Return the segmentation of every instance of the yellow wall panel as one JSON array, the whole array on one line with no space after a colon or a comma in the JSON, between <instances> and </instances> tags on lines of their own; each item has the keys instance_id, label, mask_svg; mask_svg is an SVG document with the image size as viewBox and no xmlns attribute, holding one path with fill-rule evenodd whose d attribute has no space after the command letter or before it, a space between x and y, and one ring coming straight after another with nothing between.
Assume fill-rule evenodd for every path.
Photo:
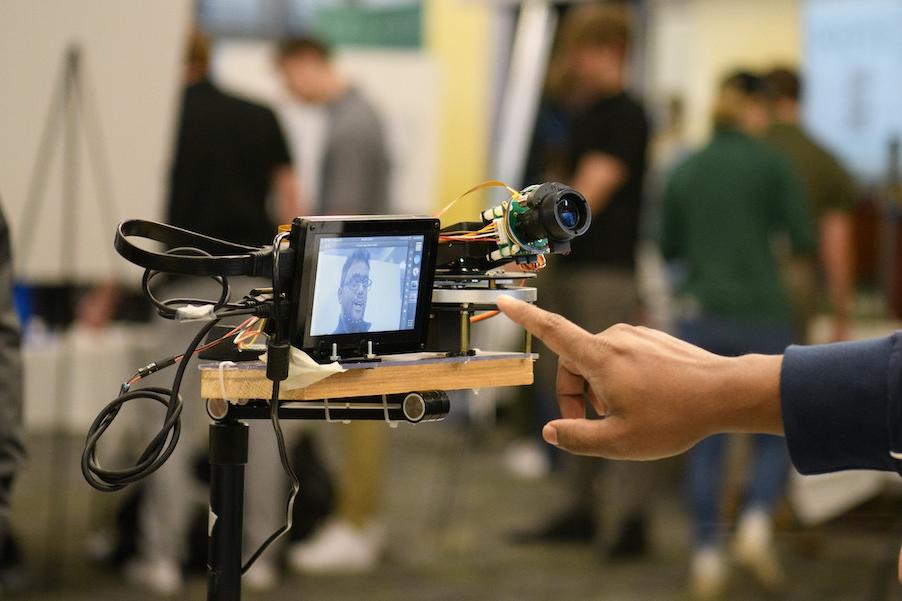
<instances>
[{"instance_id":1,"label":"yellow wall panel","mask_svg":"<svg viewBox=\"0 0 902 601\"><path fill-rule=\"evenodd\" d=\"M489 83L491 46L491 9L484 3L467 0L428 0L425 7L425 41L427 49L437 60L440 70L440 118L436 208L443 206L464 190L485 179L489 148ZM445 223L474 218L479 209L476 198L468 199L457 204L448 214Z\"/></svg>"}]
</instances>

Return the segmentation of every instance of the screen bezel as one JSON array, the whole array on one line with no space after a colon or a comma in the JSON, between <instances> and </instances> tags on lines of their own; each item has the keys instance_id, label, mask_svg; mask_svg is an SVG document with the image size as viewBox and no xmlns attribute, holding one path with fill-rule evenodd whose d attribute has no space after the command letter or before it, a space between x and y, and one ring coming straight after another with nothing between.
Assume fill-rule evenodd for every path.
<instances>
[{"instance_id":1,"label":"screen bezel","mask_svg":"<svg viewBox=\"0 0 902 601\"><path fill-rule=\"evenodd\" d=\"M438 219L423 217L393 216L357 216L351 217L318 217L296 218L292 225L291 242L297 253L295 274L291 292L293 310L289 327L292 344L319 360L327 360L333 355L333 344L337 345L338 355L342 357L359 357L367 352L368 342L372 342L372 351L375 355L417 351L425 349L440 225ZM423 240L414 329L404 330L315 335L310 334L318 258L318 241L325 237L356 237L409 236L422 235Z\"/></svg>"}]
</instances>

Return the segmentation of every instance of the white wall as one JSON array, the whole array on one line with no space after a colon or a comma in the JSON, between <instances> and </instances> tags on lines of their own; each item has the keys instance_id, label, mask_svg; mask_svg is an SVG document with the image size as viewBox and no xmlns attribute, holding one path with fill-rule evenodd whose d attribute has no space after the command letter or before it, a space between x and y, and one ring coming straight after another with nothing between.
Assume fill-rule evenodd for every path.
<instances>
[{"instance_id":1,"label":"white wall","mask_svg":"<svg viewBox=\"0 0 902 601\"><path fill-rule=\"evenodd\" d=\"M147 3L136 0L81 0L74 2L3 0L0 4L0 139L0 197L13 229L14 245L21 246L20 222L44 124L67 44L78 43L83 49L84 74L96 100L96 113L100 119L118 217L160 218L180 81L183 44L193 6L191 0L165 0ZM82 145L77 190L79 213L76 222L65 226L79 237L76 273L65 276L93 279L106 277L114 267L122 270L125 263L112 255L113 224L102 222L89 160ZM34 280L60 278L60 209L62 205L60 138L56 138L57 158L48 177L39 231L27 265L18 264L19 272Z\"/></svg>"}]
</instances>

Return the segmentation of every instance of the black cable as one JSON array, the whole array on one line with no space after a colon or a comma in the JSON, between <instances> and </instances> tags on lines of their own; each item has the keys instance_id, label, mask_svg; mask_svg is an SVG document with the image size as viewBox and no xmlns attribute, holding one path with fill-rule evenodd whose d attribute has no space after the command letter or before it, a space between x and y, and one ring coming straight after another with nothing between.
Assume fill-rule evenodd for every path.
<instances>
[{"instance_id":1,"label":"black cable","mask_svg":"<svg viewBox=\"0 0 902 601\"><path fill-rule=\"evenodd\" d=\"M187 348L174 376L171 388L151 387L129 390L123 385L123 393L101 410L89 428L81 461L82 474L90 485L99 490L108 492L120 490L128 484L146 477L161 467L173 452L179 439L181 430L180 415L183 407L179 392L184 373L196 348L211 329L221 320L217 317L203 325ZM115 419L124 404L137 399L150 399L166 406L166 416L160 430L147 445L133 466L127 468L105 469L96 456L96 448L102 436Z\"/></svg>"},{"instance_id":2,"label":"black cable","mask_svg":"<svg viewBox=\"0 0 902 601\"><path fill-rule=\"evenodd\" d=\"M274 251L273 256L273 271L272 275L273 287L273 311L275 338L274 342L279 342L288 337L283 330L284 325L281 316L281 298L282 292L281 285L280 262L280 246L283 239L288 237L288 233L283 232L276 235L274 239L273 246Z\"/></svg>"},{"instance_id":3,"label":"black cable","mask_svg":"<svg viewBox=\"0 0 902 601\"><path fill-rule=\"evenodd\" d=\"M193 298L176 298L160 300L154 295L150 288L151 281L163 272L150 269L146 269L142 278L142 291L154 306L162 317L175 320L178 308L191 304L196 305L213 305L215 310L232 306L229 302L231 292L229 282L225 276L209 276L221 286L222 291L217 301ZM203 250L191 247L178 247L167 250L164 254L179 255L191 255L211 257L210 253Z\"/></svg>"},{"instance_id":4,"label":"black cable","mask_svg":"<svg viewBox=\"0 0 902 601\"><path fill-rule=\"evenodd\" d=\"M230 286L225 276L211 276L223 289L218 301L183 298L158 300L150 290L150 281L162 272L146 269L142 281L142 290L162 317L176 319L178 306L190 304L213 304L216 317L201 328L179 360L177 355L157 361L139 369L136 374L137 380L172 365L178 360L179 365L173 380L172 388L152 387L129 390L129 380L123 385L119 396L101 410L89 429L81 462L82 473L90 485L99 490L110 492L120 490L128 484L146 477L161 467L174 451L181 432L180 414L184 406L178 392L187 366L204 337L223 317L252 314L262 317L270 317L263 304L254 303L252 298L246 297L242 303L230 303ZM96 457L98 443L125 403L137 399L149 399L166 406L166 415L161 429L148 444L133 466L120 469L105 469ZM291 489L287 503L285 524L273 533L252 555L242 568L243 575L268 547L291 529L293 520L293 507L301 485L290 464L286 445L278 414L280 381L273 381L270 417L276 437L281 463L291 482ZM278 274L278 252L276 252L273 282L273 311L274 331L269 343L280 342L285 327L281 322L281 284ZM203 250L187 247L169 249L168 254L184 254L211 255ZM276 251L287 233L276 235L274 243Z\"/></svg>"},{"instance_id":5,"label":"black cable","mask_svg":"<svg viewBox=\"0 0 902 601\"><path fill-rule=\"evenodd\" d=\"M300 482L290 463L283 432L278 414L280 382L274 380L270 406L270 417L275 434L281 463L284 470L289 478L291 485L286 507L286 517L285 524L278 529L265 540L242 566L242 575L246 573L254 563L265 551L270 545L291 530L293 523L293 507L300 489Z\"/></svg>"},{"instance_id":6,"label":"black cable","mask_svg":"<svg viewBox=\"0 0 902 601\"><path fill-rule=\"evenodd\" d=\"M293 507L300 488L299 480L290 464L286 445L278 413L280 384L280 380L274 380L270 402L270 418L276 438L281 464L291 483L290 491L286 507L286 515L285 524L270 535L258 548L242 566L242 575L246 572L271 544L290 531L293 524ZM289 234L281 233L276 235L273 245L274 250L273 281L273 320L274 324L273 333L269 340L270 350L282 341L282 326L280 309L281 303L281 283L279 275L279 249L281 242Z\"/></svg>"}]
</instances>

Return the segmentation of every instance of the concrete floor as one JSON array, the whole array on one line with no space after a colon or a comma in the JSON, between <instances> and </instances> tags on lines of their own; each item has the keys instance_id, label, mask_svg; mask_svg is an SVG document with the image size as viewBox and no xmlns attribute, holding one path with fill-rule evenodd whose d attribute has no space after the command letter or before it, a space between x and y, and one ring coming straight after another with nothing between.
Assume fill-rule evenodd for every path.
<instances>
[{"instance_id":1,"label":"concrete floor","mask_svg":"<svg viewBox=\"0 0 902 601\"><path fill-rule=\"evenodd\" d=\"M653 552L648 559L627 563L606 564L589 546L515 546L506 541L509 533L536 523L564 502L558 477L533 482L514 479L501 467L502 436L499 431L478 444L454 426L427 424L414 427L404 426L392 432L386 505L390 539L386 562L376 573L367 576L315 578L289 575L276 593L244 596L247 600L332 600L461 601L480 600L541 601L599 600L634 601L685 599L686 525L673 476L679 465L672 462L653 499ZM26 546L32 590L7 596L12 599L51 601L151 600L156 598L127 587L116 574L86 563L80 547L88 528L112 512L114 496L97 493L83 482L78 467L81 437L68 440L66 482L50 485L49 442L45 437L32 437L30 460L17 489L13 521ZM783 595L767 596L743 573L734 574L728 600L853 600L902 598L902 589L892 587L887 595L872 595L874 586L888 584L892 577L880 571L882 563L895 569L895 552L902 537L893 526L902 513L869 513L857 521L845 520L812 534L793 531L780 534L780 546L791 582ZM47 535L47 505L54 495L63 495L67 506L65 520L56 521L53 535ZM193 576L184 599L206 599L203 577Z\"/></svg>"}]
</instances>

